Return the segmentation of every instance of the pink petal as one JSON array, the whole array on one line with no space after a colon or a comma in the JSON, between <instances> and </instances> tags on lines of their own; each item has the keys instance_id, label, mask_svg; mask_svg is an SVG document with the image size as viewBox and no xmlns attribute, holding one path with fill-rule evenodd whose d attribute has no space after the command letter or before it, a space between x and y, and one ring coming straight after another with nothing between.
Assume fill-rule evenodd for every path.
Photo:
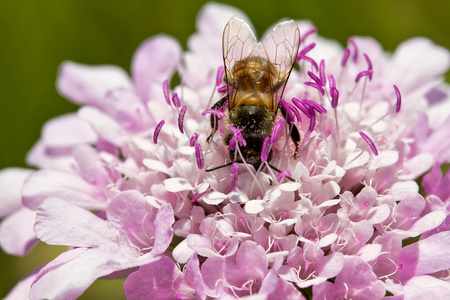
<instances>
[{"instance_id":1,"label":"pink petal","mask_svg":"<svg viewBox=\"0 0 450 300\"><path fill-rule=\"evenodd\" d=\"M30 299L76 299L98 278L109 274L115 270L104 267L104 265L110 258L100 249L93 249L77 248L63 253L51 262L41 269L36 279L31 288L30 295Z\"/></svg>"},{"instance_id":2,"label":"pink petal","mask_svg":"<svg viewBox=\"0 0 450 300\"><path fill-rule=\"evenodd\" d=\"M94 148L86 144L82 144L74 148L72 155L75 159L80 172L82 175L84 180L91 184L100 188L106 188L106 186L112 182L109 173L104 166L104 162L100 159L98 151Z\"/></svg>"},{"instance_id":3,"label":"pink petal","mask_svg":"<svg viewBox=\"0 0 450 300\"><path fill-rule=\"evenodd\" d=\"M75 174L58 171L46 170L39 170L30 175L24 184L22 192L24 205L31 209L37 209L37 208L43 200L49 197L58 197L79 206L89 209L101 209L106 207L106 199L104 194L94 186L88 183Z\"/></svg>"},{"instance_id":4,"label":"pink petal","mask_svg":"<svg viewBox=\"0 0 450 300\"><path fill-rule=\"evenodd\" d=\"M122 127L120 123L112 118L102 111L96 108L88 106L83 106L78 112L78 116L82 118L88 122L96 133L101 137L112 144L117 146L121 146L123 142L126 138L127 134L126 130Z\"/></svg>"},{"instance_id":5,"label":"pink petal","mask_svg":"<svg viewBox=\"0 0 450 300\"><path fill-rule=\"evenodd\" d=\"M119 88L124 88L131 89L132 87L129 77L121 68L113 66L90 66L68 61L60 66L57 83L57 87L60 93L65 97L81 105L89 105L97 107L102 107L108 104L104 102L105 95L112 90Z\"/></svg>"},{"instance_id":6,"label":"pink petal","mask_svg":"<svg viewBox=\"0 0 450 300\"><path fill-rule=\"evenodd\" d=\"M357 299L381 299L385 294L385 289L372 270L371 266L358 257L348 257L343 269L336 278L335 285L340 288L342 297L345 294L348 298ZM349 289L345 293L345 285Z\"/></svg>"},{"instance_id":7,"label":"pink petal","mask_svg":"<svg viewBox=\"0 0 450 300\"><path fill-rule=\"evenodd\" d=\"M58 152L62 148L69 148L69 155L70 153L70 148L73 146L84 143L95 143L98 138L88 123L75 114L67 114L52 119L46 122L42 130L42 139L48 149L47 151L51 151Z\"/></svg>"},{"instance_id":8,"label":"pink petal","mask_svg":"<svg viewBox=\"0 0 450 300\"><path fill-rule=\"evenodd\" d=\"M197 32L188 39L188 48L203 58L208 64L212 68L216 69L223 64L222 51L222 36L223 30L226 24L232 16L237 15L246 20L248 24L251 24L247 17L243 12L225 4L211 2L205 5L201 10L198 16L197 23Z\"/></svg>"},{"instance_id":9,"label":"pink petal","mask_svg":"<svg viewBox=\"0 0 450 300\"><path fill-rule=\"evenodd\" d=\"M403 247L399 263L402 263L403 267L403 271L405 275L404 279L408 279L414 276L421 275L430 274L450 268L450 247L447 246L450 244L450 232L448 231L438 233L416 243Z\"/></svg>"},{"instance_id":10,"label":"pink petal","mask_svg":"<svg viewBox=\"0 0 450 300\"><path fill-rule=\"evenodd\" d=\"M0 240L1 248L7 253L12 255L23 256L27 255L28 253L36 243L37 239L33 229L33 226L35 222L36 212L23 207L3 220L0 225Z\"/></svg>"},{"instance_id":11,"label":"pink petal","mask_svg":"<svg viewBox=\"0 0 450 300\"><path fill-rule=\"evenodd\" d=\"M24 278L20 280L8 294L4 299L5 300L30 299L30 288L36 277L41 268L38 268L29 274Z\"/></svg>"},{"instance_id":12,"label":"pink petal","mask_svg":"<svg viewBox=\"0 0 450 300\"><path fill-rule=\"evenodd\" d=\"M34 228L37 237L48 244L57 245L64 245L76 247L102 247L114 251L114 247L118 249L117 240L117 230L110 225L109 223L90 212L66 201L56 198L46 198L38 208L36 222Z\"/></svg>"},{"instance_id":13,"label":"pink petal","mask_svg":"<svg viewBox=\"0 0 450 300\"><path fill-rule=\"evenodd\" d=\"M73 166L75 163L74 159L69 155L65 154L55 155L47 152L47 147L43 141L39 140L27 154L26 160L29 165L34 166L40 168L46 168L50 169L63 171L68 172L73 172ZM67 149L65 149L64 153L67 153Z\"/></svg>"},{"instance_id":14,"label":"pink petal","mask_svg":"<svg viewBox=\"0 0 450 300\"><path fill-rule=\"evenodd\" d=\"M183 275L177 266L170 258L163 256L160 260L144 265L137 271L128 276L124 284L125 295L127 299L177 299L177 295L180 289L185 289L183 286Z\"/></svg>"},{"instance_id":15,"label":"pink petal","mask_svg":"<svg viewBox=\"0 0 450 300\"><path fill-rule=\"evenodd\" d=\"M165 35L158 35L143 42L136 51L134 55L131 68L133 80L137 91L142 100L147 101L151 96L149 87L153 84L158 85L162 88L162 83L166 80L170 78L179 62L181 55L181 47L176 39Z\"/></svg>"},{"instance_id":16,"label":"pink petal","mask_svg":"<svg viewBox=\"0 0 450 300\"><path fill-rule=\"evenodd\" d=\"M26 178L33 172L32 170L16 168L7 168L0 171L0 218L1 218L23 207L22 203L22 199L21 190Z\"/></svg>"},{"instance_id":17,"label":"pink petal","mask_svg":"<svg viewBox=\"0 0 450 300\"><path fill-rule=\"evenodd\" d=\"M185 279L189 285L193 287L195 290L198 296L202 299L206 299L206 295L205 286L200 270L200 265L199 260L197 255L192 255L186 265L185 275Z\"/></svg>"},{"instance_id":18,"label":"pink petal","mask_svg":"<svg viewBox=\"0 0 450 300\"><path fill-rule=\"evenodd\" d=\"M431 80L443 74L448 69L450 62L450 56L448 50L434 44L429 40L425 38L414 38L402 43L396 50L389 65L385 71L390 82L397 82L402 84L399 87L402 92L409 92L422 86ZM411 64L414 64L417 72L409 72Z\"/></svg>"}]
</instances>

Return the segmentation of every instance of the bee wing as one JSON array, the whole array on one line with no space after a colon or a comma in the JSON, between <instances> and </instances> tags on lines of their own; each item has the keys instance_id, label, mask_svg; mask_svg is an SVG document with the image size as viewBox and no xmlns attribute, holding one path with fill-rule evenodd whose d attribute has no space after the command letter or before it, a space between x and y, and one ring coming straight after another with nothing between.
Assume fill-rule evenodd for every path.
<instances>
[{"instance_id":1,"label":"bee wing","mask_svg":"<svg viewBox=\"0 0 450 300\"><path fill-rule=\"evenodd\" d=\"M237 61L241 61L247 57L251 56L257 44L257 40L250 26L242 19L236 16L233 16L226 25L223 34L223 56L225 69L225 73L229 98L228 102L228 106L231 110L235 105L235 92L239 89L238 82L236 81L232 72L234 66Z\"/></svg>"},{"instance_id":2,"label":"bee wing","mask_svg":"<svg viewBox=\"0 0 450 300\"><path fill-rule=\"evenodd\" d=\"M277 24L261 42L267 60L273 64L276 69L276 77L274 81L273 91L274 91L272 103L275 112L277 110L279 101L284 91L285 86L297 57L300 44L300 32L296 22L292 20Z\"/></svg>"}]
</instances>

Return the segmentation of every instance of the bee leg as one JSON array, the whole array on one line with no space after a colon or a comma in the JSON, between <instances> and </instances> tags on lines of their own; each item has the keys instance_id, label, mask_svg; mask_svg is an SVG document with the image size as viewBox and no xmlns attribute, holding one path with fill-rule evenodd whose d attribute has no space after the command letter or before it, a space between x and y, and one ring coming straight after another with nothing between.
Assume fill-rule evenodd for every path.
<instances>
[{"instance_id":1,"label":"bee leg","mask_svg":"<svg viewBox=\"0 0 450 300\"><path fill-rule=\"evenodd\" d=\"M218 129L218 118L216 115L212 114L211 115L210 120L212 131L210 135L208 136L207 141L209 143L211 139L214 134ZM213 109L217 109L217 110L221 109L224 105L227 99L227 96L225 96L222 98L211 107Z\"/></svg>"},{"instance_id":2,"label":"bee leg","mask_svg":"<svg viewBox=\"0 0 450 300\"><path fill-rule=\"evenodd\" d=\"M296 160L297 158L297 153L298 155L300 140L301 142L300 134L297 127L294 123L290 123L288 122L291 127L290 132L290 136L292 140L295 145L295 150L293 156ZM285 109L279 103L279 109L280 109L283 116L286 121L288 120L287 117Z\"/></svg>"}]
</instances>

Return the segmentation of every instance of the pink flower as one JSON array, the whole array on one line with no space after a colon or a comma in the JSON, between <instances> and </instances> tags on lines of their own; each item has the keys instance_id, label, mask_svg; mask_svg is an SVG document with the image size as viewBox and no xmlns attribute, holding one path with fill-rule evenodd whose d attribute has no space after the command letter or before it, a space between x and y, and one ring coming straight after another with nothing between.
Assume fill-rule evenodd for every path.
<instances>
[{"instance_id":1,"label":"pink flower","mask_svg":"<svg viewBox=\"0 0 450 300\"><path fill-rule=\"evenodd\" d=\"M385 53L377 42L370 38L353 37L344 49L336 42L319 37L311 22L296 22L301 34L300 50L292 55L299 67L292 70L280 103L287 118L280 113L274 121L274 129L261 146L261 165L246 163L241 150L253 146L242 134L243 130L227 123L227 103L220 107L212 105L237 88L226 85L221 38L225 25L234 14L250 22L241 12L222 4L206 4L199 15L196 32L188 41L189 48L185 53L173 38L161 35L145 40L133 57L131 78L122 70L113 66L93 67L71 62L62 63L56 85L62 95L81 106L78 112L53 119L44 125L41 138L29 153L28 162L40 170L7 169L0 172L1 201L0 216L5 217L0 226L0 244L7 253L25 256L38 239L48 244L70 246L69 250L25 278L8 296L10 300L23 294L32 299L51 298L75 299L98 278L112 276L127 277L124 287L128 299L182 299L233 298L251 296L273 299L333 299L337 298L382 299L387 293L400 297L421 297L425 288L429 297L442 298L450 294L446 272L450 267L448 245L450 237L448 174L442 174L439 165L450 162L447 125L450 121L450 88L441 80L450 63L450 52L424 38L416 38L402 43L392 55ZM296 148L290 138L293 122L301 136L297 158L293 158ZM182 84L171 88L169 83L175 71L180 75ZM418 178L423 175L424 196L419 191ZM218 130L210 137L211 125Z\"/></svg>"}]
</instances>

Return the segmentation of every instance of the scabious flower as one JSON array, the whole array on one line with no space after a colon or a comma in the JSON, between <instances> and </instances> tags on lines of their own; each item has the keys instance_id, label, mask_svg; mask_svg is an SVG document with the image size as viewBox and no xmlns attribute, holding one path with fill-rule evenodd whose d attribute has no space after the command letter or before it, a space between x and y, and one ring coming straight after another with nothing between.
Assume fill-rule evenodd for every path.
<instances>
[{"instance_id":1,"label":"scabious flower","mask_svg":"<svg viewBox=\"0 0 450 300\"><path fill-rule=\"evenodd\" d=\"M270 299L380 299L387 296L442 299L450 296L449 283L450 251L448 174L442 175L439 165L449 162L450 89L441 78L450 65L450 52L424 38L415 38L401 44L393 54L386 54L372 38L352 37L344 50L337 42L321 38L310 21L297 22L302 36L300 49L281 102L287 117L278 119L271 135L264 142L260 168L230 160L228 147L238 150L246 145L239 128L226 125L226 107L210 109L228 91L223 79L221 36L226 22L235 14L247 19L242 12L222 4L207 4L200 13L195 34L188 40L188 50L184 52L173 38L162 35L147 40L138 49L132 61L131 78L121 69L111 66L93 67L71 62L62 63L57 82L59 93L82 107L77 112L51 120L44 126L41 138L29 153L28 162L39 170L6 169L0 172L0 184L2 188L0 240L3 250L11 254L26 255L37 240L54 245L67 245L68 250L21 281L6 298L28 297L32 299L75 299L98 278L109 276L127 277L123 288L128 299L231 299L252 296ZM297 159L293 157L294 147L289 138L292 123L297 124L301 137ZM210 115L218 120L218 131L206 142L211 131ZM171 77L177 71L182 84L171 88ZM421 194L416 180L424 174L423 183L426 194ZM222 140L230 130L234 133L228 146Z\"/></svg>"}]
</instances>

